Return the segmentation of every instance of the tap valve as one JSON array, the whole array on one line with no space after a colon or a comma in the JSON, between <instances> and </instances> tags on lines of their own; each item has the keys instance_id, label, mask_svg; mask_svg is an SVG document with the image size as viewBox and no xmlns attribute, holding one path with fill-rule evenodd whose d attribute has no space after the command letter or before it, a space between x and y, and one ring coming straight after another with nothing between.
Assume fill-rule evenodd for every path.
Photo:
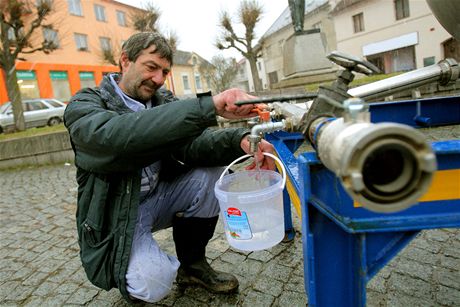
<instances>
[{"instance_id":1,"label":"tap valve","mask_svg":"<svg viewBox=\"0 0 460 307\"><path fill-rule=\"evenodd\" d=\"M268 133L280 130L283 130L285 127L285 122L284 120L280 122L268 122L256 125L251 129L251 133L248 137L248 139L250 143L250 151L251 153L255 153L257 151L258 145L262 138L262 134L264 133Z\"/></svg>"}]
</instances>

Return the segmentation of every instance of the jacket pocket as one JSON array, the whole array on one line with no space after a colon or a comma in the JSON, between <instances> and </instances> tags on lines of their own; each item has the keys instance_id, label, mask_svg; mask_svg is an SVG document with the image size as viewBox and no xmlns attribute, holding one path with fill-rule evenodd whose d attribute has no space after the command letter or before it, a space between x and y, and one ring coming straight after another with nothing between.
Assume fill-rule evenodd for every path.
<instances>
[{"instance_id":1,"label":"jacket pocket","mask_svg":"<svg viewBox=\"0 0 460 307\"><path fill-rule=\"evenodd\" d=\"M109 188L110 184L106 178L102 177L95 177L92 194L87 209L86 215L82 217L82 221L79 226L80 245L81 253L80 253L82 264L89 280L95 285L103 289L108 290L115 286L113 268L115 253L117 242L116 238L117 228L113 223L112 219L113 209L110 204L114 201L113 197Z\"/></svg>"},{"instance_id":2,"label":"jacket pocket","mask_svg":"<svg viewBox=\"0 0 460 307\"><path fill-rule=\"evenodd\" d=\"M85 220L81 226L81 257L82 263L89 280L96 286L106 290L109 290L115 286L113 270L114 258L116 246L115 235L116 231L112 232L101 241L98 240L101 236L100 232L93 227L88 220Z\"/></svg>"}]
</instances>

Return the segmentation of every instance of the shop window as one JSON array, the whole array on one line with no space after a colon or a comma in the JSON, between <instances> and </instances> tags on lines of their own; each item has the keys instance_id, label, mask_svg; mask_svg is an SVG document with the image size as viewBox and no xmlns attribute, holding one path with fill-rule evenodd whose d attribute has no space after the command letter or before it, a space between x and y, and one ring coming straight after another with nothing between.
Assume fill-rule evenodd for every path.
<instances>
[{"instance_id":1,"label":"shop window","mask_svg":"<svg viewBox=\"0 0 460 307\"><path fill-rule=\"evenodd\" d=\"M79 72L79 76L80 80L81 88L91 87L95 87L96 86L95 82L94 73L92 72Z\"/></svg>"},{"instance_id":2,"label":"shop window","mask_svg":"<svg viewBox=\"0 0 460 307\"><path fill-rule=\"evenodd\" d=\"M36 75L34 71L16 71L17 81L21 95L22 100L23 99L30 99L39 98L40 94L37 80Z\"/></svg>"},{"instance_id":3,"label":"shop window","mask_svg":"<svg viewBox=\"0 0 460 307\"><path fill-rule=\"evenodd\" d=\"M353 16L352 15L354 29L354 33L356 33L364 31L364 20L363 13L360 13Z\"/></svg>"},{"instance_id":4,"label":"shop window","mask_svg":"<svg viewBox=\"0 0 460 307\"><path fill-rule=\"evenodd\" d=\"M71 96L70 87L68 79L68 76L66 71L50 71L50 75L52 87L54 95L54 97L60 100L65 101L69 101Z\"/></svg>"},{"instance_id":5,"label":"shop window","mask_svg":"<svg viewBox=\"0 0 460 307\"><path fill-rule=\"evenodd\" d=\"M409 46L402 48L393 50L382 53L366 56L367 60L375 65L379 68L386 74L396 72L404 72L413 70L416 68L415 63L415 50L414 46Z\"/></svg>"}]
</instances>

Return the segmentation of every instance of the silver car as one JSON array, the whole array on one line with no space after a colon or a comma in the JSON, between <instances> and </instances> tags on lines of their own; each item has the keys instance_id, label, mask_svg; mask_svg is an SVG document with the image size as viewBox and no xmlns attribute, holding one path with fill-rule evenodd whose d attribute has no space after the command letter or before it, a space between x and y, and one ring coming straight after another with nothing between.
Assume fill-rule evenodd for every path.
<instances>
[{"instance_id":1,"label":"silver car","mask_svg":"<svg viewBox=\"0 0 460 307\"><path fill-rule=\"evenodd\" d=\"M66 104L59 100L55 99L50 99L37 99L23 100L23 108L26 128L39 127L48 125L51 126L56 125L62 122L63 116L66 106ZM8 102L0 106L0 133L12 130L14 126L13 110L12 109L11 102Z\"/></svg>"}]
</instances>

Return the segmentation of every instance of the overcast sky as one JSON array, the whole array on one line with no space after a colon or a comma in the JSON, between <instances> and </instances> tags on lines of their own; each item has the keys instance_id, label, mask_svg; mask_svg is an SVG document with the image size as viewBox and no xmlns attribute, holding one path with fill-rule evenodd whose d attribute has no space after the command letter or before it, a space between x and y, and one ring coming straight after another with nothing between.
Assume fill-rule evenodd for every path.
<instances>
[{"instance_id":1,"label":"overcast sky","mask_svg":"<svg viewBox=\"0 0 460 307\"><path fill-rule=\"evenodd\" d=\"M240 0L148 0L161 10L161 16L159 20L159 24L163 31L170 29L174 31L179 38L179 42L178 49L185 51L193 51L208 60L214 56L222 52L213 46L216 38L219 33L218 24L219 11L226 10L232 17L236 17L236 13L240 3ZM288 0L258 0L258 3L262 5L264 9L264 13L260 21L256 27L256 42L262 36L281 14L288 5ZM130 5L142 7L146 0L116 0ZM233 56L238 60L243 57L236 51L226 51L222 54L227 57Z\"/></svg>"}]
</instances>

